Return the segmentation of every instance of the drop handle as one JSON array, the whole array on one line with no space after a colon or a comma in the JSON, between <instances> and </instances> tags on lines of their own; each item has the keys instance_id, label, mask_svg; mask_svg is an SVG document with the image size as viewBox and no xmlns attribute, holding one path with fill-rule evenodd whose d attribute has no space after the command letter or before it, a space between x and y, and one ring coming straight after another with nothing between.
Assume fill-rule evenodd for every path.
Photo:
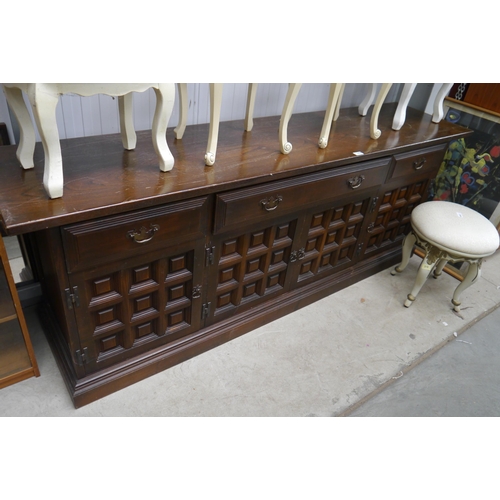
<instances>
[{"instance_id":1,"label":"drop handle","mask_svg":"<svg viewBox=\"0 0 500 500\"><path fill-rule=\"evenodd\" d=\"M419 170L423 167L426 162L426 158L422 158L413 162L413 167L415 170Z\"/></svg>"},{"instance_id":2,"label":"drop handle","mask_svg":"<svg viewBox=\"0 0 500 500\"><path fill-rule=\"evenodd\" d=\"M262 200L260 202L263 209L267 211L272 211L276 210L279 204L283 199L281 195L276 195L278 196L271 196L270 198Z\"/></svg>"},{"instance_id":3,"label":"drop handle","mask_svg":"<svg viewBox=\"0 0 500 500\"><path fill-rule=\"evenodd\" d=\"M151 224L149 230L143 226L141 227L139 233L135 230L128 231L127 237L131 239L135 242L139 244L147 243L147 242L151 241L155 234L159 230L159 226L155 224Z\"/></svg>"},{"instance_id":4,"label":"drop handle","mask_svg":"<svg viewBox=\"0 0 500 500\"><path fill-rule=\"evenodd\" d=\"M363 175L358 175L360 176L353 177L347 180L347 182L348 186L352 189L356 189L360 187L365 178L365 176Z\"/></svg>"}]
</instances>

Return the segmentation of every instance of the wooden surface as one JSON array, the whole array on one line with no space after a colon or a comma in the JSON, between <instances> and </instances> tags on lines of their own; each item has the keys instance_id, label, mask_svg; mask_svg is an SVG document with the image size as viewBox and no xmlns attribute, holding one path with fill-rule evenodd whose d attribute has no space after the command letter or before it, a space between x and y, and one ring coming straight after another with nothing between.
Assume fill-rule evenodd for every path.
<instances>
[{"instance_id":1,"label":"wooden surface","mask_svg":"<svg viewBox=\"0 0 500 500\"><path fill-rule=\"evenodd\" d=\"M209 124L188 126L182 140L175 140L172 128L167 131L167 141L175 159L174 170L165 173L159 170L157 157L152 145L150 131L139 132L135 151L124 151L119 134L62 140L61 144L64 163L64 198L49 200L42 185L43 167L43 152L41 143L37 143L35 153L35 169L24 172L16 158L16 146L0 147L1 203L1 228L7 234L21 234L37 230L95 218L192 197L256 184L351 163L359 151L366 160L404 152L419 145L429 146L468 131L462 127L443 121L439 124L431 123L431 116L408 108L406 122L400 131L393 131L391 127L395 105L384 105L378 123L383 135L377 140L370 139L370 111L366 117L360 117L356 109L342 109L338 120L333 124L327 148L321 149L317 146L325 112L297 114L291 118L288 129L288 140L294 145L290 155L281 155L278 142L279 117L255 118L252 132L245 132L243 120L220 123L217 161L213 167L205 167L204 160Z\"/></svg>"}]
</instances>

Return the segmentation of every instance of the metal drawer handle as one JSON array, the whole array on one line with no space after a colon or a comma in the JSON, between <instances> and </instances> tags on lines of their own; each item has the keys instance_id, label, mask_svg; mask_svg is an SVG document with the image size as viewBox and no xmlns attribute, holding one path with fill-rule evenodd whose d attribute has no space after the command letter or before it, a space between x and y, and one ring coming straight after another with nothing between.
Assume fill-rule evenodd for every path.
<instances>
[{"instance_id":1,"label":"metal drawer handle","mask_svg":"<svg viewBox=\"0 0 500 500\"><path fill-rule=\"evenodd\" d=\"M155 224L151 224L149 230L142 226L139 232L132 230L127 233L127 236L132 239L137 243L141 243L139 244L145 243L151 241L155 233L159 230L159 226Z\"/></svg>"},{"instance_id":2,"label":"metal drawer handle","mask_svg":"<svg viewBox=\"0 0 500 500\"><path fill-rule=\"evenodd\" d=\"M365 176L364 175L360 175L349 179L348 180L347 182L350 188L355 189L359 188L365 178Z\"/></svg>"},{"instance_id":3,"label":"metal drawer handle","mask_svg":"<svg viewBox=\"0 0 500 500\"><path fill-rule=\"evenodd\" d=\"M282 196L279 195L275 197L271 196L270 198L262 200L260 202L263 208L267 211L272 211L276 209L277 208L279 203L283 200Z\"/></svg>"},{"instance_id":4,"label":"metal drawer handle","mask_svg":"<svg viewBox=\"0 0 500 500\"><path fill-rule=\"evenodd\" d=\"M413 166L415 170L419 170L423 167L426 162L426 158L422 158L419 160L414 161Z\"/></svg>"}]
</instances>

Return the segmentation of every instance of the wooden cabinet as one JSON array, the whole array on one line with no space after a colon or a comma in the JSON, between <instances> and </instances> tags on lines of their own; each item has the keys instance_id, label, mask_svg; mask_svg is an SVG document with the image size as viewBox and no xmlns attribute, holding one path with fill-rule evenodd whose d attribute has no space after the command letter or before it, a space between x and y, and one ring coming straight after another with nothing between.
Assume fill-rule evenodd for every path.
<instances>
[{"instance_id":1,"label":"wooden cabinet","mask_svg":"<svg viewBox=\"0 0 500 500\"><path fill-rule=\"evenodd\" d=\"M0 389L31 377L40 375L37 363L29 335L23 312L9 264L7 253L2 236L0 234Z\"/></svg>"},{"instance_id":2,"label":"wooden cabinet","mask_svg":"<svg viewBox=\"0 0 500 500\"><path fill-rule=\"evenodd\" d=\"M43 310L49 339L76 407L81 406L182 361L306 305L398 262L402 239L408 231L411 209L426 199L429 185L440 165L449 139L467 134L466 130L448 123L435 125L420 114L407 116L408 132L387 132L387 142L369 139L368 121L344 110L334 133L344 139L322 151L314 144L297 145L290 156L280 155L277 138L269 132L278 124L275 118L259 119L251 134L245 134L240 149L234 147L242 134L233 122L221 123L218 162L212 169L197 165L187 151L203 147L199 132L170 146L177 161L172 174L160 177L150 164L151 152L146 148L140 156L127 155L127 166L115 151L114 137L98 141L107 165L79 158L72 171L71 163L77 151L87 151L96 139L70 140L67 178L84 171L93 178L94 193L81 196L70 181L62 200L47 200L43 214L26 211L24 218L10 222L10 230L29 233L37 256L37 269L49 304ZM308 137L321 128L322 114L298 115L288 133ZM126 188L115 202L117 186L102 175L103 167L114 178L134 189L133 198ZM364 149L368 153L358 156L351 153ZM9 204L14 205L17 195L11 195ZM39 187L28 185L30 195Z\"/></svg>"}]
</instances>

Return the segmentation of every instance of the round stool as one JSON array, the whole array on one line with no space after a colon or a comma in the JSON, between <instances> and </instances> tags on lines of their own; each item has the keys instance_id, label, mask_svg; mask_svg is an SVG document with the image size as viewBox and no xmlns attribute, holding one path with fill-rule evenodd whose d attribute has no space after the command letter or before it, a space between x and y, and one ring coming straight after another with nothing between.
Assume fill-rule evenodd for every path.
<instances>
[{"instance_id":1,"label":"round stool","mask_svg":"<svg viewBox=\"0 0 500 500\"><path fill-rule=\"evenodd\" d=\"M469 266L467 273L462 282L456 288L452 299L453 309L458 312L460 304L459 298L460 294L480 277L482 259L493 254L499 248L499 233L493 224L479 213L465 206L449 202L439 201L433 201L420 204L412 211L410 220L412 229L403 241L402 262L391 272L392 276L404 270L410 259L415 243L425 251L425 255L419 268L414 286L404 305L408 308L415 299L430 273L434 271L434 278L439 276L447 262L467 262Z\"/></svg>"}]
</instances>

